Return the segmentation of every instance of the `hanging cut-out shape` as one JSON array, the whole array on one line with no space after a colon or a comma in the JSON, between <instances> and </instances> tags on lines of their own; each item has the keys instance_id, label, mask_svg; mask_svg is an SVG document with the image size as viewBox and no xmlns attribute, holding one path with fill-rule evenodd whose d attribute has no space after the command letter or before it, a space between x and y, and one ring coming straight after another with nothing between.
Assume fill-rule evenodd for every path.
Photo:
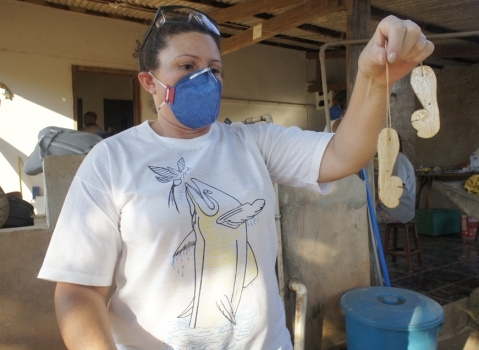
<instances>
[{"instance_id":1,"label":"hanging cut-out shape","mask_svg":"<svg viewBox=\"0 0 479 350\"><path fill-rule=\"evenodd\" d=\"M410 80L413 90L424 108L416 111L412 115L411 119L413 127L418 131L418 136L422 138L431 138L439 131L440 127L439 110L437 100L437 83L435 74L431 67L422 65L413 69Z\"/></svg>"},{"instance_id":2,"label":"hanging cut-out shape","mask_svg":"<svg viewBox=\"0 0 479 350\"><path fill-rule=\"evenodd\" d=\"M398 207L400 198L403 192L403 187L402 180L398 177L393 175L394 166L400 149L399 137L397 133L392 127L392 122L390 104L389 77L389 67L386 61L386 86L388 87L386 90L386 103L387 109L386 118L386 127L380 131L378 142L378 163L379 167L378 188L379 197L383 204L390 208Z\"/></svg>"},{"instance_id":3,"label":"hanging cut-out shape","mask_svg":"<svg viewBox=\"0 0 479 350\"><path fill-rule=\"evenodd\" d=\"M392 175L394 167L399 150L399 138L397 132L393 128L387 127L382 129L379 135L378 144L378 157L379 169L378 184L379 198L384 205L390 208L396 208L399 204L399 200L403 192L403 184L401 178Z\"/></svg>"}]
</instances>

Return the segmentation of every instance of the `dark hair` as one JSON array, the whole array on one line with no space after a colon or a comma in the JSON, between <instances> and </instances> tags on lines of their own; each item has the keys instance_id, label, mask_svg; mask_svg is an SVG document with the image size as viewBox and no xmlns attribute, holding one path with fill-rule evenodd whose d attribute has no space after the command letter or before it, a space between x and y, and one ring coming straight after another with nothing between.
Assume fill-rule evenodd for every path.
<instances>
[{"instance_id":1,"label":"dark hair","mask_svg":"<svg viewBox=\"0 0 479 350\"><path fill-rule=\"evenodd\" d=\"M139 60L140 71L151 71L156 69L160 64L158 59L158 55L168 44L169 39L175 35L190 32L196 32L210 35L214 40L219 50L220 48L220 37L206 29L204 26L194 21L188 22L167 22L158 28L154 26L141 51L140 49L141 43L137 41L137 52Z\"/></svg>"},{"instance_id":2,"label":"dark hair","mask_svg":"<svg viewBox=\"0 0 479 350\"><path fill-rule=\"evenodd\" d=\"M87 117L91 117L95 119L97 119L97 114L93 111L89 111L84 114L84 118Z\"/></svg>"}]
</instances>

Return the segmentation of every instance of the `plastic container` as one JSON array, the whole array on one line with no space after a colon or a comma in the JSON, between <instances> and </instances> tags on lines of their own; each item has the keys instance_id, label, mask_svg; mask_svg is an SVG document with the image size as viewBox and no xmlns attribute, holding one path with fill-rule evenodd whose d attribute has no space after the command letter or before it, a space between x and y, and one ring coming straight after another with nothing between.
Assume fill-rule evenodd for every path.
<instances>
[{"instance_id":1,"label":"plastic container","mask_svg":"<svg viewBox=\"0 0 479 350\"><path fill-rule=\"evenodd\" d=\"M444 311L438 303L428 297L413 291L390 287L371 287L355 289L346 293L341 297L341 306L345 313L346 319L347 350L437 350L438 336L438 331L442 329L442 324L444 317Z\"/></svg>"},{"instance_id":2,"label":"plastic container","mask_svg":"<svg viewBox=\"0 0 479 350\"><path fill-rule=\"evenodd\" d=\"M448 234L457 234L461 232L461 214L459 210L451 209L418 209L415 214L417 233L424 235L436 236Z\"/></svg>"},{"instance_id":3,"label":"plastic container","mask_svg":"<svg viewBox=\"0 0 479 350\"><path fill-rule=\"evenodd\" d=\"M472 240L476 238L477 231L479 224L478 220L472 217L468 216L467 217L466 221L467 223L467 229L466 231L462 233L462 238L467 239L472 239Z\"/></svg>"},{"instance_id":4,"label":"plastic container","mask_svg":"<svg viewBox=\"0 0 479 350\"><path fill-rule=\"evenodd\" d=\"M467 215L461 215L461 236L464 237L468 235L467 220Z\"/></svg>"}]
</instances>

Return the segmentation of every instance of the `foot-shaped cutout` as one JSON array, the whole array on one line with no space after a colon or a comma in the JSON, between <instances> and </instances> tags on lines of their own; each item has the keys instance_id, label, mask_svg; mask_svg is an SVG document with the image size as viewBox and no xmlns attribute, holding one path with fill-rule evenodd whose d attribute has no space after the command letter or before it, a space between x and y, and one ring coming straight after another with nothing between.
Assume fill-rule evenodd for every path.
<instances>
[{"instance_id":1,"label":"foot-shaped cutout","mask_svg":"<svg viewBox=\"0 0 479 350\"><path fill-rule=\"evenodd\" d=\"M396 208L399 204L399 200L403 192L403 186L401 178L392 175L394 167L399 150L399 138L397 132L391 128L385 128L379 133L378 146L378 162L379 166L378 189L379 198L384 205L390 208Z\"/></svg>"},{"instance_id":2,"label":"foot-shaped cutout","mask_svg":"<svg viewBox=\"0 0 479 350\"><path fill-rule=\"evenodd\" d=\"M434 71L428 66L421 65L413 69L410 80L413 90L424 108L416 111L412 115L411 119L413 127L418 131L418 136L422 138L432 138L439 130L440 126L439 111L437 101L437 86L436 77Z\"/></svg>"}]
</instances>

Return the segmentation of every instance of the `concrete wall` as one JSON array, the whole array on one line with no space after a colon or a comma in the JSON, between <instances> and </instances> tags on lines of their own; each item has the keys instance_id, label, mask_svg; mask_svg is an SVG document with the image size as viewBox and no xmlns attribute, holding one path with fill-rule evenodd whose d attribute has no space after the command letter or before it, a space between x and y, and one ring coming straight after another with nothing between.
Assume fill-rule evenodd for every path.
<instances>
[{"instance_id":1,"label":"concrete wall","mask_svg":"<svg viewBox=\"0 0 479 350\"><path fill-rule=\"evenodd\" d=\"M71 182L85 155L70 155L68 156L49 156L44 159L46 210L46 216L35 217L35 225L31 227L0 229L0 256L4 259L0 267L0 349L7 350L11 349L20 350L26 349L37 350L61 350L65 349L57 324L54 309L54 291L55 283L42 280L36 278L42 264L52 233Z\"/></svg>"},{"instance_id":2,"label":"concrete wall","mask_svg":"<svg viewBox=\"0 0 479 350\"><path fill-rule=\"evenodd\" d=\"M479 109L479 100L477 97L479 89L479 64L468 68L458 68L454 70L444 71L437 75L439 103L439 108L441 116L441 128L438 134L432 139L418 139L417 144L417 160L419 164L447 166L454 165L464 162L468 163L470 154L479 147L479 123L477 118Z\"/></svg>"},{"instance_id":3,"label":"concrete wall","mask_svg":"<svg viewBox=\"0 0 479 350\"><path fill-rule=\"evenodd\" d=\"M54 228L60 214L67 192L79 166L85 157L85 155L69 155L67 156L49 156L44 158L45 187L46 201L46 224L48 228Z\"/></svg>"},{"instance_id":4,"label":"concrete wall","mask_svg":"<svg viewBox=\"0 0 479 350\"><path fill-rule=\"evenodd\" d=\"M40 280L36 278L51 237L51 231L46 229L44 223L37 223L35 228L0 229L0 255L2 259L0 266L0 349L5 350L61 350L66 349L61 339L56 320L53 303L54 283Z\"/></svg>"},{"instance_id":5,"label":"concrete wall","mask_svg":"<svg viewBox=\"0 0 479 350\"><path fill-rule=\"evenodd\" d=\"M402 140L403 148L403 153L406 155L413 165L417 164L416 157L417 130L413 128L411 121L411 115L416 109L416 100L414 92L410 84L410 75L397 82L394 85L391 92L390 104L392 121L392 127L397 130Z\"/></svg>"},{"instance_id":6,"label":"concrete wall","mask_svg":"<svg viewBox=\"0 0 479 350\"><path fill-rule=\"evenodd\" d=\"M479 102L477 95L479 88L479 65L469 67L460 67L443 71L436 71L437 83L437 95L440 114L440 130L434 137L427 139L418 138L416 130L411 125L411 115L415 110L423 108L415 96L411 86L409 76L395 84L391 91L397 95L391 99L391 110L393 126L403 138L404 152L415 167L436 165L444 167L455 166L462 163L467 164L471 153L479 147L478 135L479 131L479 123L477 119L479 108Z\"/></svg>"},{"instance_id":7,"label":"concrete wall","mask_svg":"<svg viewBox=\"0 0 479 350\"><path fill-rule=\"evenodd\" d=\"M279 191L285 276L286 283L293 278L299 279L308 289L308 301L306 323L305 349L334 349L345 341L344 315L340 307L340 296L347 290L370 285L370 269L366 190L363 181L354 175L337 182L332 192L327 196L282 186ZM285 299L289 327L293 327L294 307L294 293L288 292Z\"/></svg>"}]
</instances>

